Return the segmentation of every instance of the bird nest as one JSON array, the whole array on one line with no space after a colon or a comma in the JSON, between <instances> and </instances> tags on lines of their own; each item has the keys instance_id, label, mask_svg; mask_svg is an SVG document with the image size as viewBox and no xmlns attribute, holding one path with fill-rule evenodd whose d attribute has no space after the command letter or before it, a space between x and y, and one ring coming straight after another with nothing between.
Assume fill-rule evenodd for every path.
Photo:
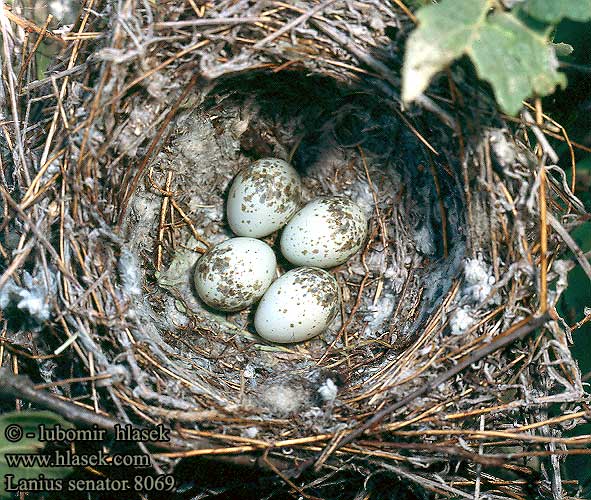
<instances>
[{"instance_id":1,"label":"bird nest","mask_svg":"<svg viewBox=\"0 0 591 500\"><path fill-rule=\"evenodd\" d=\"M173 430L170 442L139 444L150 457L154 474L174 473L179 486L195 495L272 496L282 489L305 498L390 498L397 495L507 498L562 497L562 459L586 441L562 436L587 414L577 406L585 397L580 374L569 348L571 328L553 310L576 260L585 261L568 232L585 214L557 162L550 140L569 140L561 127L537 109L527 107L518 121L500 116L467 72L454 69L411 109L403 109L398 98L402 45L414 23L402 3L328 1L287 3L271 1L169 2L128 1L118 4L86 0L76 23L59 37L69 40L51 63L49 77L36 81L29 66L37 48L12 25L3 24L3 40L12 57L5 60L4 94L11 119L2 126L2 211L0 294L3 368L30 377L4 377L1 391L65 415L81 426L95 423L111 431L121 421L139 427L160 424ZM252 310L224 315L203 306L193 290L191 276L196 259L211 245L232 236L224 217L225 194L236 171L257 159L271 156L289 160L302 175L305 201L327 193L349 196L370 218L370 236L361 253L332 271L343 295L340 314L327 332L307 343L276 346L258 337L252 326ZM195 466L207 467L207 477L195 477ZM228 479L228 470L241 472L238 480Z\"/></svg>"}]
</instances>

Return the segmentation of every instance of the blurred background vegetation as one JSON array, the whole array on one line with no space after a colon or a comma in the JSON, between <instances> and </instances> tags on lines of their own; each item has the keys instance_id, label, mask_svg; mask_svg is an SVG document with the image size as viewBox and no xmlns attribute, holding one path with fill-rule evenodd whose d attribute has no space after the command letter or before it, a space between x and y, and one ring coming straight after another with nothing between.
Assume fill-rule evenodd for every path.
<instances>
[{"instance_id":1,"label":"blurred background vegetation","mask_svg":"<svg viewBox=\"0 0 591 500\"><path fill-rule=\"evenodd\" d=\"M544 103L544 110L566 129L571 140L591 148L591 23L577 23L565 20L558 27L554 41L568 43L574 47L573 53L562 60L563 69L568 75L569 84L567 88L546 99ZM579 267L570 272L570 286L562 298L559 311L571 326L584 317L584 307L591 308L591 284L584 272ZM583 202L588 212L591 212L591 153L578 149L576 153L577 160L576 193ZM575 342L573 350L586 381L591 382L591 321L572 334ZM573 479L577 479L584 484L583 498L587 499L591 498L591 456L570 456L566 461L565 473ZM591 220L573 232L573 237L584 252L591 252ZM568 147L563 143L557 147L561 165L568 165L570 161ZM578 427L572 435L591 434L591 423Z\"/></svg>"}]
</instances>

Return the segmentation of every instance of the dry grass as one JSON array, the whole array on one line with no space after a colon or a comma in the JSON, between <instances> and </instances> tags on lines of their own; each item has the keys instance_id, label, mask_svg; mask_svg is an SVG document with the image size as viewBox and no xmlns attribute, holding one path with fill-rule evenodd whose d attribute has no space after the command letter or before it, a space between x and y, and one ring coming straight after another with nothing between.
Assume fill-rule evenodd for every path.
<instances>
[{"instance_id":1,"label":"dry grass","mask_svg":"<svg viewBox=\"0 0 591 500\"><path fill-rule=\"evenodd\" d=\"M224 464L258 467L274 476L296 498L378 498L394 477L413 490L457 498L531 498L533 494L558 499L578 486L562 478L561 463L568 454L589 453L591 436L563 437L563 432L589 419L591 414L579 371L570 353L571 331L589 320L589 315L571 327L559 318L554 308L575 262L589 266L568 232L588 216L573 192L575 168L570 186L551 146L560 140L575 148L564 129L544 113L538 100L517 119L498 115L485 97L451 72L414 109L402 112L398 100L401 45L413 24L404 2L244 2L120 2L112 13L102 1L86 0L73 28L65 38L23 19L16 4L2 23L4 120L0 125L1 169L0 286L8 304L1 315L0 362L4 368L0 391L15 398L19 410L25 400L66 415L80 424L96 423L110 430L119 420L140 425L162 423L173 428L174 439L163 447L150 449L156 472L171 470L181 458L207 457L212 471ZM352 94L368 94L403 132L420 156L406 164L391 158L392 166L430 186L434 232L442 241L433 257L413 253L411 201L417 192L408 184L393 198L377 177L387 162L361 144L347 145L344 163L329 178L313 177L310 185L325 191L350 177L368 185L373 207L371 238L355 263L335 271L346 294L337 330L326 342L300 346L276 347L264 344L243 325L244 318L217 319L192 311L188 324L174 329L144 321L143 297L150 297L154 311L164 311L171 292L158 286L155 272L165 268L190 235L201 244L192 251L202 253L211 242L178 173L161 165L177 137L178 116L195 107L210 117L227 102L246 106L239 85L249 75L272 87L273 76L310 74ZM341 378L337 400L317 404L324 424L311 424L303 412L283 415L252 403L244 373L249 359L279 359L274 379L292 370L304 382L309 372L320 373L309 385L314 391L326 377ZM140 254L129 242L131 206L139 193L151 193L160 206L151 234L155 245ZM380 304L390 285L372 260L383 253L397 268L396 306L382 331L364 334L370 304ZM36 80L30 67L43 37L64 44L46 79ZM292 157L305 150L300 136L283 145ZM40 311L21 302L35 292L43 304ZM453 335L460 309L472 320ZM450 284L432 298L434 277ZM269 146L265 135L252 146L255 155ZM485 282L470 275L470 265L479 266ZM455 212L450 200L461 200L462 214ZM37 377L33 384L8 372ZM246 431L253 426L260 430L254 438ZM273 139L280 144L283 129Z\"/></svg>"}]
</instances>

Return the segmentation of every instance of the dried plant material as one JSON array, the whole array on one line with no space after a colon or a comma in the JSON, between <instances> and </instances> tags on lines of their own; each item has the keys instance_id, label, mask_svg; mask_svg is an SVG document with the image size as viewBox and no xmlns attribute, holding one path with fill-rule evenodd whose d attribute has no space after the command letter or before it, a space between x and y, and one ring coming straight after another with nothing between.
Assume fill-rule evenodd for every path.
<instances>
[{"instance_id":1,"label":"dried plant material","mask_svg":"<svg viewBox=\"0 0 591 500\"><path fill-rule=\"evenodd\" d=\"M547 165L557 139L572 144L563 129L533 106L532 118L507 122L468 80L452 74L410 113L399 111L401 49L414 25L404 2L311 1L127 2L121 7L97 0L87 0L71 33L72 38L50 66L51 77L38 80L26 69L18 86L22 57L35 43L11 23L2 23L4 50L2 89L4 120L0 127L0 322L2 371L23 376L0 376L0 392L71 417L77 422L109 429L122 420L140 427L158 422L173 430L169 449L151 452L156 473L173 472L181 459L206 459L211 478L228 465L264 469L269 477L225 484L218 493L238 497L245 487L270 496L279 487L306 497L343 498L436 491L459 497L525 498L573 493L577 486L562 478L559 464L567 454L587 453L590 436L567 437L564 432L589 418L581 375L568 347L572 326L557 318L554 307L568 285L569 247L582 259L568 233L589 218L563 174L576 166ZM232 236L223 212L228 187L240 168L269 155L291 161L302 177L304 203L320 195L348 197L370 219L368 240L351 260L331 270L344 299L332 326L316 338L300 345L266 343L253 329L252 311L220 315L202 304L190 283L194 263L207 248ZM544 290L546 314L536 314Z\"/></svg>"}]
</instances>

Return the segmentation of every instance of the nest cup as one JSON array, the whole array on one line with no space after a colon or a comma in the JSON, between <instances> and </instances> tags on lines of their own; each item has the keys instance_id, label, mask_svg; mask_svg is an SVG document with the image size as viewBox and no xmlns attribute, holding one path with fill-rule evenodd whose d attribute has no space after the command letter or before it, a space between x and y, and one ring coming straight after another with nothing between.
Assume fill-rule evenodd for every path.
<instances>
[{"instance_id":1,"label":"nest cup","mask_svg":"<svg viewBox=\"0 0 591 500\"><path fill-rule=\"evenodd\" d=\"M561 229L585 211L564 180L564 171L533 153L526 125L510 128L468 76L454 73L451 87L442 79L416 107L402 111L397 95L402 44L413 25L403 10L342 2L283 4L268 12L268 2L195 4L200 19L187 6L134 1L117 8L100 3L84 13L74 29L104 30L102 38L81 41L75 55L67 51L57 57L51 70L62 71L69 57L94 54L81 71L62 74L65 98L43 97L51 82L25 82L25 98L39 97L49 115L33 115L39 127L23 127L25 163L18 154L5 164L3 245L22 256L4 260L1 304L11 344L31 353L59 353L36 361L14 354L15 364L39 384L79 377L54 389L65 399L85 398L113 421L172 427L175 435L167 450L150 449L156 472L175 471L179 482L197 493L213 486L230 495L271 494L277 487L320 498L389 497L394 493L426 497L431 490L465 497L477 490L504 498L561 492L561 471L556 459L532 452L555 451L562 425L548 427L549 411L571 412L584 395L580 374L568 348L570 333L560 321L533 318L543 294L553 306L566 286L571 263L561 258L564 247L559 237L549 238L546 255L539 256L539 182L547 182L552 216ZM232 237L224 215L227 189L239 169L264 156L289 160L302 175L305 202L322 195L344 195L360 205L370 220L370 236L362 251L332 271L342 292L341 312L328 330L311 341L295 345L272 345L258 337L252 326L252 309L224 315L203 305L192 287L193 266L206 247ZM227 481L228 468L240 467L241 481ZM196 479L193 468L206 464L211 475ZM503 338L518 340L508 348L493 347ZM536 326L541 328L532 342L522 340ZM549 274L540 277L539 259L545 259ZM472 103L477 113L468 112L457 101ZM277 234L265 239L277 248ZM76 117L65 127L62 116ZM279 257L282 271L291 266Z\"/></svg>"},{"instance_id":2,"label":"nest cup","mask_svg":"<svg viewBox=\"0 0 591 500\"><path fill-rule=\"evenodd\" d=\"M371 398L372 386L365 384L387 359L394 360L413 339L415 332L451 288L453 273L458 273L465 247L462 200L458 180L447 173L421 148L419 139L394 116L383 113L383 99L327 79L290 72L276 75L261 73L230 78L212 88L200 105L181 111L173 120L171 134L158 156L149 163L146 180L130 198L126 226L131 251L138 257L143 273L143 293L138 311L142 324L151 324L176 355L169 362L190 381L197 380L221 407L240 406L245 413L271 418L304 415L304 427L325 432L339 425L331 410L337 392L345 398ZM331 271L339 283L342 298L341 315L322 336L308 343L286 347L269 344L256 335L251 323L255 306L237 314L220 314L199 301L193 287L194 262L207 247L233 236L224 216L227 190L236 173L255 159L272 156L290 160L302 176L304 203L322 195L348 196L362 208L370 222L368 242L356 256ZM278 233L265 238L276 250L282 272L291 268L278 249ZM162 206L170 192L169 210ZM190 213L191 225L182 217ZM173 207L186 207L182 214ZM328 399L326 384L332 388Z\"/></svg>"}]
</instances>

